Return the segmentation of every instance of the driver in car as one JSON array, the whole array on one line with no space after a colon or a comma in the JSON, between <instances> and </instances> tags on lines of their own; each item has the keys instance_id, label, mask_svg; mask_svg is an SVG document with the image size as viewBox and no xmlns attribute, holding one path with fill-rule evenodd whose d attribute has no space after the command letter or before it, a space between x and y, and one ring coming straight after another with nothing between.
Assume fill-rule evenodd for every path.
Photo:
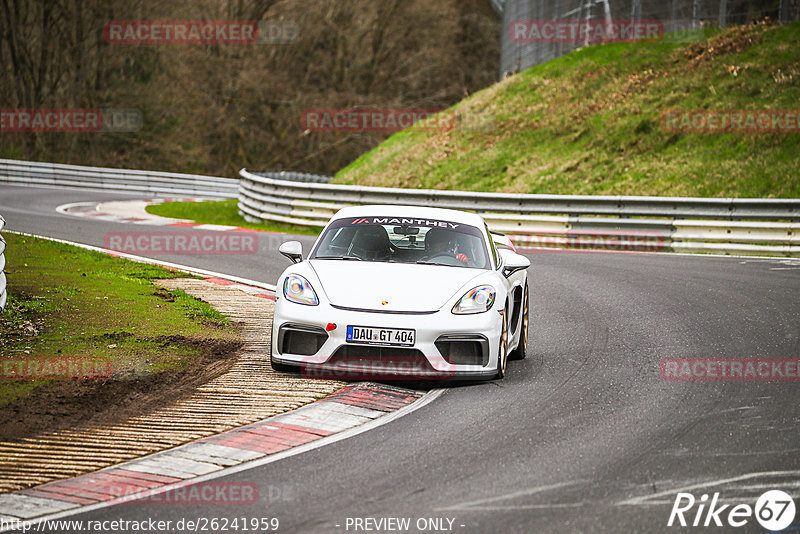
<instances>
[{"instance_id":1,"label":"driver in car","mask_svg":"<svg viewBox=\"0 0 800 534\"><path fill-rule=\"evenodd\" d=\"M425 237L425 242L428 259L439 255L449 255L468 267L472 266L468 257L465 253L459 252L458 237L456 233L435 228L428 231Z\"/></svg>"}]
</instances>

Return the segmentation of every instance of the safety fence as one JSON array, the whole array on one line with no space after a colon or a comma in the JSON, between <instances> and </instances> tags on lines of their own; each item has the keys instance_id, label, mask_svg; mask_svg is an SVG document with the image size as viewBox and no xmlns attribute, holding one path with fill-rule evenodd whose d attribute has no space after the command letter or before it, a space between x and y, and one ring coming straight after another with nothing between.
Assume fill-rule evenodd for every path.
<instances>
[{"instance_id":1,"label":"safety fence","mask_svg":"<svg viewBox=\"0 0 800 534\"><path fill-rule=\"evenodd\" d=\"M24 185L70 187L167 195L188 195L212 198L238 198L238 210L248 221L272 221L321 228L339 208L351 205L380 204L425 206L480 212L492 230L507 234L518 248L553 248L698 252L779 256L800 256L800 199L744 199L611 196L534 195L369 187L331 184L330 177L292 172L252 172L242 169L239 180L183 174L88 167L0 159L0 182Z\"/></svg>"},{"instance_id":2,"label":"safety fence","mask_svg":"<svg viewBox=\"0 0 800 534\"><path fill-rule=\"evenodd\" d=\"M773 21L786 23L800 18L800 1L796 0L522 0L505 0L494 6L502 15L500 77L504 77L561 56L586 45L618 40L636 40L640 38L689 42L699 39L700 35L696 30L708 26L723 27L746 24L767 18Z\"/></svg>"},{"instance_id":3,"label":"safety fence","mask_svg":"<svg viewBox=\"0 0 800 534\"><path fill-rule=\"evenodd\" d=\"M283 180L278 173L253 173L244 169L240 173L239 212L249 221L271 221L321 228L337 210L348 205L384 204L425 206L473 211L481 214L492 230L507 234L519 248L555 248L665 251L800 256L800 199L742 199L611 196L532 195L368 187Z\"/></svg>"},{"instance_id":4,"label":"safety fence","mask_svg":"<svg viewBox=\"0 0 800 534\"><path fill-rule=\"evenodd\" d=\"M213 198L235 198L237 194L237 179L154 171L129 170L14 160L0 159L0 183L35 186L71 187L109 191L121 191L137 193L150 193L156 195L179 195L202 196Z\"/></svg>"},{"instance_id":5,"label":"safety fence","mask_svg":"<svg viewBox=\"0 0 800 534\"><path fill-rule=\"evenodd\" d=\"M0 235L0 311L4 310L7 300L7 282L4 270L5 266L5 252L6 242L2 235ZM5 221L1 214L0 216L0 231L2 231L5 225Z\"/></svg>"}]
</instances>

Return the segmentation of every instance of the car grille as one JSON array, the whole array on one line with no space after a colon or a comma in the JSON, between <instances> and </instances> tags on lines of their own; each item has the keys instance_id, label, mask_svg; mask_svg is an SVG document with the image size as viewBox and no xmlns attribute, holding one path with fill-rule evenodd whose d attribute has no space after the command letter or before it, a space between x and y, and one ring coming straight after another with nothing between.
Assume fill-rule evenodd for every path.
<instances>
[{"instance_id":1,"label":"car grille","mask_svg":"<svg viewBox=\"0 0 800 534\"><path fill-rule=\"evenodd\" d=\"M366 364L372 364L376 362L390 364L394 366L411 366L417 371L435 371L427 359L418 349L401 347L388 347L369 345L342 345L327 362L355 366Z\"/></svg>"},{"instance_id":2,"label":"car grille","mask_svg":"<svg viewBox=\"0 0 800 534\"><path fill-rule=\"evenodd\" d=\"M450 335L441 336L436 340L435 345L445 360L452 365L477 365L484 366L488 364L489 356L489 350L488 341L484 336L475 334L476 335L460 335L456 336Z\"/></svg>"},{"instance_id":3,"label":"car grille","mask_svg":"<svg viewBox=\"0 0 800 534\"><path fill-rule=\"evenodd\" d=\"M278 346L281 354L290 354L306 356L311 356L317 353L328 338L328 334L321 328L312 325L292 324L285 324L279 329Z\"/></svg>"}]
</instances>

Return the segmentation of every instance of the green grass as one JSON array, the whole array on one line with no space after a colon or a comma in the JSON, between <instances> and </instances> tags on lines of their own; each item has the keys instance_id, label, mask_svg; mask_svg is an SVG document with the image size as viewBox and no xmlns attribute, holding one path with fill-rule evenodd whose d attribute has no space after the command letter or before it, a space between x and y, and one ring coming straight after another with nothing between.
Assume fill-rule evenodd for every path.
<instances>
[{"instance_id":1,"label":"green grass","mask_svg":"<svg viewBox=\"0 0 800 534\"><path fill-rule=\"evenodd\" d=\"M109 361L113 380L123 380L146 376L156 373L183 370L202 354L202 344L208 342L237 342L240 336L225 317L208 305L180 291L169 291L155 286L152 280L190 276L156 266L136 263L64 244L5 232L9 299L6 310L0 316L0 366L15 362L42 362L60 359ZM5 380L0 380L0 407L35 393L35 388L51 380Z\"/></svg>"},{"instance_id":2,"label":"green grass","mask_svg":"<svg viewBox=\"0 0 800 534\"><path fill-rule=\"evenodd\" d=\"M157 204L152 204L146 207L146 211L154 215L171 218L185 219L204 224L213 224L233 226L271 232L308 235L318 235L319 229L272 222L254 223L247 222L238 212L238 200L232 199L221 201L189 202L168 202Z\"/></svg>"},{"instance_id":3,"label":"green grass","mask_svg":"<svg viewBox=\"0 0 800 534\"><path fill-rule=\"evenodd\" d=\"M660 119L665 110L800 109L800 23L783 26L756 25L725 30L709 29L656 42L618 43L587 47L526 71L471 96L447 111L458 116L461 125L444 132L415 126L392 137L339 172L334 183L397 187L555 194L608 194L725 197L800 197L800 134L672 133L662 130Z\"/></svg>"}]
</instances>

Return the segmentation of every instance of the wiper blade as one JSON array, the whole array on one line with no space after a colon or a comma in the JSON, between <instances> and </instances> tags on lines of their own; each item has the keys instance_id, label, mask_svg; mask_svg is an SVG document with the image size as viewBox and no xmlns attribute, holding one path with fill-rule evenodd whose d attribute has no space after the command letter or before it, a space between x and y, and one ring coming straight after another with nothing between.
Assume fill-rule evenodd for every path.
<instances>
[{"instance_id":1,"label":"wiper blade","mask_svg":"<svg viewBox=\"0 0 800 534\"><path fill-rule=\"evenodd\" d=\"M324 259L345 260L351 260L362 261L362 259L358 257L354 256L317 256L313 259Z\"/></svg>"},{"instance_id":2,"label":"wiper blade","mask_svg":"<svg viewBox=\"0 0 800 534\"><path fill-rule=\"evenodd\" d=\"M433 262L422 260L421 260L414 262L417 264L428 265L447 266L451 266L453 265L438 263L440 262Z\"/></svg>"}]
</instances>

